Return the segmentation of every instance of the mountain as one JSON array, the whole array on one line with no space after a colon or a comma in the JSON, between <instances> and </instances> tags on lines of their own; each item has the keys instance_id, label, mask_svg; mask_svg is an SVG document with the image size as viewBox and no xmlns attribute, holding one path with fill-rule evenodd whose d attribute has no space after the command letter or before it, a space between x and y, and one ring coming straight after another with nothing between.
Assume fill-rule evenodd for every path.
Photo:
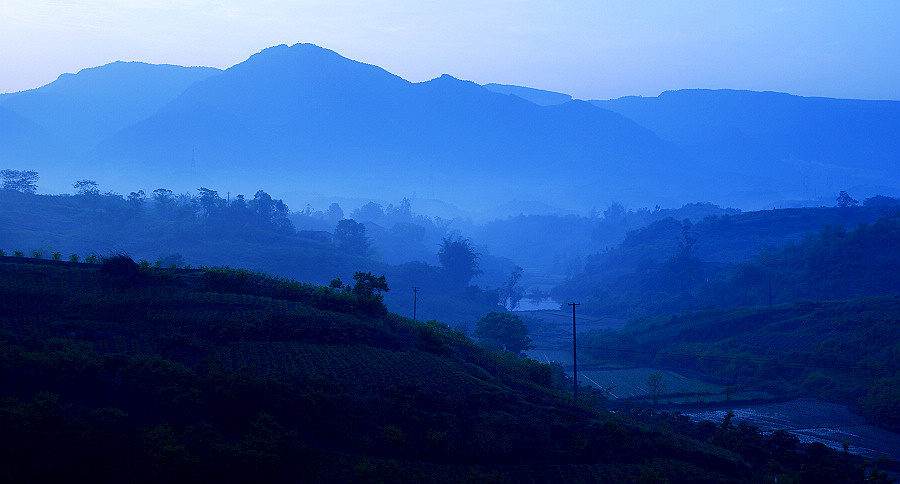
<instances>
[{"instance_id":1,"label":"mountain","mask_svg":"<svg viewBox=\"0 0 900 484\"><path fill-rule=\"evenodd\" d=\"M489 83L482 86L493 92L517 96L521 98L542 106L562 104L572 100L572 96L567 94L543 90L520 86Z\"/></svg>"},{"instance_id":2,"label":"mountain","mask_svg":"<svg viewBox=\"0 0 900 484\"><path fill-rule=\"evenodd\" d=\"M88 176L123 186L165 186L182 191L204 185L246 193L263 186L274 193L304 191L309 195L350 194L391 200L423 194L469 208L519 199L531 199L568 206L589 199L619 196L633 202L684 193L686 178L677 149L621 115L581 102L542 107L517 97L494 93L476 84L445 75L427 82L411 83L380 68L344 58L333 52L310 44L271 47L218 75L195 84L156 114L104 141L91 155ZM667 184L648 175L665 172Z\"/></svg>"},{"instance_id":3,"label":"mountain","mask_svg":"<svg viewBox=\"0 0 900 484\"><path fill-rule=\"evenodd\" d=\"M16 112L0 105L0 147L0 163L4 163L4 168L17 166L20 161L26 159L44 159L57 156L61 148L56 137L38 124ZM21 169L30 169L30 167Z\"/></svg>"},{"instance_id":4,"label":"mountain","mask_svg":"<svg viewBox=\"0 0 900 484\"><path fill-rule=\"evenodd\" d=\"M699 200L754 209L781 200L832 200L841 189L858 198L898 192L900 172L896 169L900 143L893 131L900 123L900 102L809 98L769 92L691 90L667 92L654 99L633 97L587 103L561 94L518 86L491 84L482 86L447 75L415 84L377 67L348 59L311 43L270 47L226 70L119 62L66 75L36 90L0 95L0 122L7 131L25 133L0 153L0 160L11 169L37 169L41 174L41 191L68 191L76 178L96 179L103 190L148 192L160 187L190 193L202 186L220 191L250 195L262 187L295 207L329 196L388 200L440 200L473 214L515 200L527 200L568 210L585 211L617 201L631 207L676 206Z\"/></svg>"},{"instance_id":5,"label":"mountain","mask_svg":"<svg viewBox=\"0 0 900 484\"><path fill-rule=\"evenodd\" d=\"M13 137L22 148L18 151L2 149L2 160L11 167L19 169L39 169L43 179L56 179L61 170L68 178L61 185L70 188L73 175L64 167L69 163L83 158L98 142L120 130L153 114L183 91L189 85L219 72L216 68L149 64L138 62L115 62L103 66L84 69L75 74L62 74L53 82L35 89L13 93L0 94L0 109L11 111L22 119L9 125L9 129L21 131ZM0 114L0 120L6 129L7 117Z\"/></svg>"},{"instance_id":6,"label":"mountain","mask_svg":"<svg viewBox=\"0 0 900 484\"><path fill-rule=\"evenodd\" d=\"M900 102L801 97L784 93L699 89L663 92L659 97L627 97L591 103L621 114L648 128L665 140L674 143L696 158L717 164L734 177L753 176L770 180L767 185L809 200L821 196L834 197L838 191L860 186L859 196L872 196L876 187L892 187L895 191L900 184L900 139L896 135L900 120Z\"/></svg>"}]
</instances>

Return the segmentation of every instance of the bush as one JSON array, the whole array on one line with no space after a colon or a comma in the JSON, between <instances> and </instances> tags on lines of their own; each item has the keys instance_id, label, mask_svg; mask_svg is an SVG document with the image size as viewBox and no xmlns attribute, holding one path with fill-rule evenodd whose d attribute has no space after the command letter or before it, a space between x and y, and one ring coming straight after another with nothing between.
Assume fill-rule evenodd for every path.
<instances>
[{"instance_id":1,"label":"bush","mask_svg":"<svg viewBox=\"0 0 900 484\"><path fill-rule=\"evenodd\" d=\"M140 274L140 267L126 253L119 253L102 259L100 273L117 283L125 285L130 285L136 282Z\"/></svg>"}]
</instances>

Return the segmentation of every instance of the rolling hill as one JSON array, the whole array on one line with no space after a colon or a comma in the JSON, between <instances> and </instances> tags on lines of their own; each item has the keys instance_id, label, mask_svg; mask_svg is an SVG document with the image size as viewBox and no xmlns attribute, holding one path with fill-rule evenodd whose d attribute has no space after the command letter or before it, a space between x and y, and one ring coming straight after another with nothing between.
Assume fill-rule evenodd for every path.
<instances>
[{"instance_id":1,"label":"rolling hill","mask_svg":"<svg viewBox=\"0 0 900 484\"><path fill-rule=\"evenodd\" d=\"M175 271L144 269L119 256L97 265L3 257L0 263L0 432L15 436L15 444L0 447L0 459L16 465L0 467L0 477L9 482L28 480L184 482L200 479L233 482L335 481L448 482L550 481L643 482L661 475L674 482L742 482L804 477L828 476L832 482L861 478L863 471L845 457L820 445L800 446L786 434L765 437L746 426L695 425L683 418L635 411L606 412L593 401L574 406L554 387L551 367L482 349L466 337L438 323L422 324L389 314L351 293L233 270Z\"/></svg>"}]
</instances>

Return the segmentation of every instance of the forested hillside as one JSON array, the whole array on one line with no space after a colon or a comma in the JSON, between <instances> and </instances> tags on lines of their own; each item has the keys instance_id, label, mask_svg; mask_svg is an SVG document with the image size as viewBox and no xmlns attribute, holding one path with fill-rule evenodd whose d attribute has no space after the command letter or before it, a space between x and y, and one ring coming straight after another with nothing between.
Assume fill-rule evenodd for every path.
<instances>
[{"instance_id":1,"label":"forested hillside","mask_svg":"<svg viewBox=\"0 0 900 484\"><path fill-rule=\"evenodd\" d=\"M674 482L767 482L800 478L801 482L844 482L864 479L862 463L819 445L801 446L787 433L764 436L751 427L727 422L696 425L674 415L637 411L605 412L599 400L582 399L578 407L554 385L551 367L507 353L490 353L441 323L417 323L385 312L376 278L359 272L352 288L320 287L232 269L176 270L144 268L122 255L91 264L4 257L0 262L0 429L15 443L1 448L3 481L180 482L210 480L223 482L346 481L360 480L469 482L544 481L644 482L663 476Z\"/></svg>"},{"instance_id":2,"label":"forested hillside","mask_svg":"<svg viewBox=\"0 0 900 484\"><path fill-rule=\"evenodd\" d=\"M161 188L150 193L132 192L127 196L100 192L97 184L89 180L80 180L76 195L39 195L10 189L0 190L0 249L11 255L17 250L22 255L68 260L73 256L81 260L120 252L162 267L192 265L230 265L325 285L335 278L349 282L356 271L373 272L387 275L391 290L386 296L387 304L396 312L413 316L413 285L424 289L418 304L418 316L464 327L498 306L496 292L485 291L490 281L503 280L513 264L485 253L479 259L488 277L482 287L450 283L444 267L408 259L403 264L391 265L376 260L378 248L373 241L388 249L395 245L406 249L412 257L432 251L431 259L436 261L439 243L425 245L408 210L394 217L398 223L385 233L372 226L375 237L370 237L365 224L334 214L291 213L286 203L259 189L252 198L237 194L220 195L216 190L201 188L196 195L180 194ZM309 227L319 229L330 226L329 230L296 230L291 219L305 224L311 221L321 225ZM436 228L429 233L432 242L448 236L446 230ZM350 215L364 215L355 210Z\"/></svg>"},{"instance_id":3,"label":"forested hillside","mask_svg":"<svg viewBox=\"0 0 900 484\"><path fill-rule=\"evenodd\" d=\"M620 331L591 331L579 336L579 340L587 349L582 353L584 361L594 363L614 363L700 372L728 387L726 394L746 390L764 390L781 398L814 397L846 404L875 424L896 431L900 430L900 409L896 406L900 398L900 368L896 357L900 350L900 298L892 296L859 298L834 301L803 301L771 307L706 309L670 316L632 320ZM659 393L678 394L681 388L667 388Z\"/></svg>"},{"instance_id":4,"label":"forested hillside","mask_svg":"<svg viewBox=\"0 0 900 484\"><path fill-rule=\"evenodd\" d=\"M708 217L697 223L668 218L629 233L618 247L587 259L585 270L554 290L555 299L575 298L585 301L585 310L593 313L630 317L668 314L704 307L755 306L809 299L819 300L892 294L896 292L900 275L896 247L900 240L896 207L871 204L859 207L790 209Z\"/></svg>"}]
</instances>

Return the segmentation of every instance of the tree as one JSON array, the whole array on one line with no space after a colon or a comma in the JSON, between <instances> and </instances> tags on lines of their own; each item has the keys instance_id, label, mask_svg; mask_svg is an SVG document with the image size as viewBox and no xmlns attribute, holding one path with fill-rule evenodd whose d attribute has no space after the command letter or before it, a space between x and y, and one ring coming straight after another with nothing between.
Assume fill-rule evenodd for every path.
<instances>
[{"instance_id":1,"label":"tree","mask_svg":"<svg viewBox=\"0 0 900 484\"><path fill-rule=\"evenodd\" d=\"M280 198L274 201L272 218L270 222L273 227L284 233L290 234L294 233L294 228L293 224L288 217L290 211L286 203L285 203Z\"/></svg>"},{"instance_id":2,"label":"tree","mask_svg":"<svg viewBox=\"0 0 900 484\"><path fill-rule=\"evenodd\" d=\"M337 247L349 253L365 257L369 254L370 249L368 240L365 233L365 226L361 223L359 223L352 219L342 219L337 224L334 235L334 240Z\"/></svg>"},{"instance_id":3,"label":"tree","mask_svg":"<svg viewBox=\"0 0 900 484\"><path fill-rule=\"evenodd\" d=\"M384 275L376 276L369 272L356 271L353 277L356 282L353 287L352 291L355 295L363 297L372 297L380 301L384 300L381 291L387 292L389 289Z\"/></svg>"},{"instance_id":4,"label":"tree","mask_svg":"<svg viewBox=\"0 0 900 484\"><path fill-rule=\"evenodd\" d=\"M479 254L477 254L468 239L456 238L455 240L452 236L443 239L441 246L438 253L438 258L450 281L454 286L463 288L468 286L470 280L477 275L483 273L478 267L478 262Z\"/></svg>"},{"instance_id":5,"label":"tree","mask_svg":"<svg viewBox=\"0 0 900 484\"><path fill-rule=\"evenodd\" d=\"M401 221L412 220L411 203L408 198L403 198L397 206L389 204L385 211L385 215L390 217L395 220Z\"/></svg>"},{"instance_id":6,"label":"tree","mask_svg":"<svg viewBox=\"0 0 900 484\"><path fill-rule=\"evenodd\" d=\"M154 202L160 210L165 211L169 206L175 202L175 198L173 192L170 190L162 188L159 188L153 191L153 198Z\"/></svg>"},{"instance_id":7,"label":"tree","mask_svg":"<svg viewBox=\"0 0 900 484\"><path fill-rule=\"evenodd\" d=\"M845 208L853 206L857 206L859 202L851 197L847 192L843 190L839 192L839 196L836 198L837 206L841 208Z\"/></svg>"},{"instance_id":8,"label":"tree","mask_svg":"<svg viewBox=\"0 0 900 484\"><path fill-rule=\"evenodd\" d=\"M344 213L340 206L336 203L332 203L325 212L324 215L325 219L330 222L335 223L344 218Z\"/></svg>"},{"instance_id":9,"label":"tree","mask_svg":"<svg viewBox=\"0 0 900 484\"><path fill-rule=\"evenodd\" d=\"M624 205L615 201L603 212L604 220L607 224L620 225L627 225L627 214Z\"/></svg>"},{"instance_id":10,"label":"tree","mask_svg":"<svg viewBox=\"0 0 900 484\"><path fill-rule=\"evenodd\" d=\"M499 291L501 304L506 308L512 311L519 305L519 301L524 297L525 290L517 284L523 273L523 269L517 265L512 271L509 277L501 287Z\"/></svg>"},{"instance_id":11,"label":"tree","mask_svg":"<svg viewBox=\"0 0 900 484\"><path fill-rule=\"evenodd\" d=\"M863 205L869 207L900 207L900 199L881 195L878 195L868 198L863 201Z\"/></svg>"},{"instance_id":12,"label":"tree","mask_svg":"<svg viewBox=\"0 0 900 484\"><path fill-rule=\"evenodd\" d=\"M367 313L373 315L384 315L387 311L383 303L383 292L389 291L384 275L376 276L369 272L363 272L357 271L353 277L356 282L353 286L352 292L357 298L358 304Z\"/></svg>"},{"instance_id":13,"label":"tree","mask_svg":"<svg viewBox=\"0 0 900 484\"><path fill-rule=\"evenodd\" d=\"M146 199L146 195L143 190L139 190L136 192L130 192L128 196L128 200L129 204L133 209L138 210L142 207L144 202Z\"/></svg>"},{"instance_id":14,"label":"tree","mask_svg":"<svg viewBox=\"0 0 900 484\"><path fill-rule=\"evenodd\" d=\"M262 190L258 190L254 196L253 200L249 202L249 206L254 213L259 223L264 224L269 224L273 219L275 207L275 203L271 196Z\"/></svg>"},{"instance_id":15,"label":"tree","mask_svg":"<svg viewBox=\"0 0 900 484\"><path fill-rule=\"evenodd\" d=\"M351 218L358 220L373 222L380 222L385 216L382 206L380 204L373 202L369 202L358 209L354 210L351 214Z\"/></svg>"},{"instance_id":16,"label":"tree","mask_svg":"<svg viewBox=\"0 0 900 484\"><path fill-rule=\"evenodd\" d=\"M11 170L8 169L0 171L0 176L3 180L2 185L3 189L13 190L25 193L35 193L37 188L36 183L39 177L38 172L31 170L26 171L20 170Z\"/></svg>"},{"instance_id":17,"label":"tree","mask_svg":"<svg viewBox=\"0 0 900 484\"><path fill-rule=\"evenodd\" d=\"M662 395L663 385L662 380L664 375L658 371L648 376L648 385L653 401L654 405L658 403L658 398Z\"/></svg>"},{"instance_id":18,"label":"tree","mask_svg":"<svg viewBox=\"0 0 900 484\"><path fill-rule=\"evenodd\" d=\"M529 349L535 348L528 336L528 328L518 315L505 312L489 312L477 322L473 336L478 339L478 343L483 347L494 350L505 350L518 354Z\"/></svg>"},{"instance_id":19,"label":"tree","mask_svg":"<svg viewBox=\"0 0 900 484\"><path fill-rule=\"evenodd\" d=\"M224 208L225 202L219 195L217 191L201 187L198 190L199 193L198 200L200 206L204 211L205 217L210 218L219 214L222 209Z\"/></svg>"},{"instance_id":20,"label":"tree","mask_svg":"<svg viewBox=\"0 0 900 484\"><path fill-rule=\"evenodd\" d=\"M99 190L98 184L96 181L87 179L82 179L75 182L72 186L75 188L78 195L99 195Z\"/></svg>"}]
</instances>

